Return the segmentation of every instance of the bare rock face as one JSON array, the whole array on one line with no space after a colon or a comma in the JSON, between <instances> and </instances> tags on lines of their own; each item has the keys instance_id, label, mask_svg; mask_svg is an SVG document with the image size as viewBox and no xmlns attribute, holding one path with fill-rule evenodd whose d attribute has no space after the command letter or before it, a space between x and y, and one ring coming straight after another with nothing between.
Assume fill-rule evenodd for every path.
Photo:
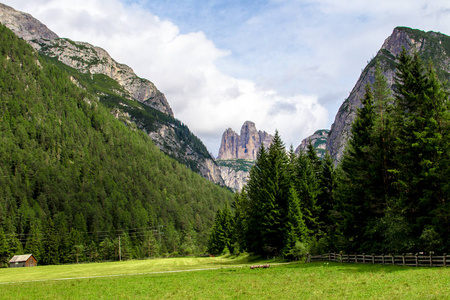
<instances>
[{"instance_id":1,"label":"bare rock face","mask_svg":"<svg viewBox=\"0 0 450 300\"><path fill-rule=\"evenodd\" d=\"M163 125L156 131L148 133L149 137L154 141L155 145L168 155L175 158L180 162L191 167L191 168L196 170L200 174L207 179L217 184L224 186L226 185L221 175L221 170L212 157L206 157L196 152L190 145L185 143L177 137L174 127L166 125Z\"/></svg>"},{"instance_id":2,"label":"bare rock face","mask_svg":"<svg viewBox=\"0 0 450 300\"><path fill-rule=\"evenodd\" d=\"M226 159L224 160L217 160L216 162L220 168L221 176L225 183L225 185L235 191L241 191L246 184L249 178L250 169L255 164L255 160L233 159Z\"/></svg>"},{"instance_id":3,"label":"bare rock face","mask_svg":"<svg viewBox=\"0 0 450 300\"><path fill-rule=\"evenodd\" d=\"M316 150L319 157L324 157L324 156L326 152L326 144L329 132L329 130L325 129L321 129L323 130L318 130L312 135L302 140L301 144L295 149L295 153L297 154L301 151L306 151L310 141Z\"/></svg>"},{"instance_id":4,"label":"bare rock face","mask_svg":"<svg viewBox=\"0 0 450 300\"><path fill-rule=\"evenodd\" d=\"M46 41L50 41L59 38L53 31L49 30L46 26L36 19L31 16L31 15L14 10L13 8L6 5L0 3L0 22L4 25L10 29L18 36L29 42L33 41L40 43Z\"/></svg>"},{"instance_id":5,"label":"bare rock face","mask_svg":"<svg viewBox=\"0 0 450 300\"><path fill-rule=\"evenodd\" d=\"M264 131L258 131L254 123L250 121L246 121L242 127L239 135L230 128L226 130L222 136L221 145L219 151L218 159L241 159L256 160L258 150L263 143L265 147L269 147L273 140L273 136Z\"/></svg>"},{"instance_id":6,"label":"bare rock face","mask_svg":"<svg viewBox=\"0 0 450 300\"><path fill-rule=\"evenodd\" d=\"M240 136L230 128L228 128L223 134L221 143L219 151L218 159L231 159L236 158L237 155L236 150L237 149L239 144Z\"/></svg>"},{"instance_id":7,"label":"bare rock face","mask_svg":"<svg viewBox=\"0 0 450 300\"><path fill-rule=\"evenodd\" d=\"M229 127L223 134L218 157L216 162L219 166L225 185L235 191L240 191L247 182L250 170L256 160L258 151L262 144L267 148L272 144L273 136L264 131L259 131L257 130L254 122L246 121L241 128L240 135L238 134Z\"/></svg>"},{"instance_id":8,"label":"bare rock face","mask_svg":"<svg viewBox=\"0 0 450 300\"><path fill-rule=\"evenodd\" d=\"M376 62L379 63L383 74L386 78L389 86L391 90L394 84L395 70L397 57L401 52L403 47L410 53L416 52L426 60L432 60L434 67L448 74L450 71L450 59L447 53L450 53L450 49L446 46L450 39L448 36L439 33L431 32L425 32L403 27L399 27L394 29L393 33L385 41L375 57L371 60L363 71L349 96L343 103L339 109L331 128L327 141L327 149L335 162L339 162L343 155L347 142L351 137L351 125L356 116L357 109L361 107L361 100L364 95L364 87L368 83L373 85L376 66ZM449 78L443 78L445 81Z\"/></svg>"},{"instance_id":9,"label":"bare rock face","mask_svg":"<svg viewBox=\"0 0 450 300\"><path fill-rule=\"evenodd\" d=\"M243 188L247 183L249 176L249 172L247 172L240 170L236 170L230 167L220 167L221 176L223 179L226 186L230 188L234 191L241 191Z\"/></svg>"},{"instance_id":10,"label":"bare rock face","mask_svg":"<svg viewBox=\"0 0 450 300\"><path fill-rule=\"evenodd\" d=\"M163 93L158 90L153 83L146 79L138 77L129 66L118 63L103 49L83 42L75 42L68 39L60 39L55 33L50 30L42 23L28 14L17 11L6 5L0 4L0 22L10 29L18 36L25 40L38 51L50 57L55 57L65 64L84 73L97 74L103 74L117 81L121 87L125 90L124 96L144 103L160 111L173 117L173 112Z\"/></svg>"}]
</instances>

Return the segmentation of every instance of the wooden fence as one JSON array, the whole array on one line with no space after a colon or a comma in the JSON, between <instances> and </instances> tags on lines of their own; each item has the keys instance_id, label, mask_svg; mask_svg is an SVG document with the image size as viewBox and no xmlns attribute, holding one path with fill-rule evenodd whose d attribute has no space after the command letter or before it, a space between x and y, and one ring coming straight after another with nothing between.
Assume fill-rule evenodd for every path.
<instances>
[{"instance_id":1,"label":"wooden fence","mask_svg":"<svg viewBox=\"0 0 450 300\"><path fill-rule=\"evenodd\" d=\"M445 267L450 266L450 255L445 254L441 256L419 254L389 255L377 255L353 254L331 253L313 256L307 254L306 262L331 261L335 262L348 263L378 264L391 265L413 266L420 267Z\"/></svg>"}]
</instances>

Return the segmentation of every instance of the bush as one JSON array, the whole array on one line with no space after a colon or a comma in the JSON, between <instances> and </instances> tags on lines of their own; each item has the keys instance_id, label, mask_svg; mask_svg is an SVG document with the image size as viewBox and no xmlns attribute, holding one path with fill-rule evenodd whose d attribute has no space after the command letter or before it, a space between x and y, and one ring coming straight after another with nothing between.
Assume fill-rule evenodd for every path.
<instances>
[{"instance_id":1,"label":"bush","mask_svg":"<svg viewBox=\"0 0 450 300\"><path fill-rule=\"evenodd\" d=\"M295 246L291 249L289 253L292 258L297 261L298 260L306 256L307 252L308 254L307 246L303 243L299 241L298 240L295 244Z\"/></svg>"}]
</instances>

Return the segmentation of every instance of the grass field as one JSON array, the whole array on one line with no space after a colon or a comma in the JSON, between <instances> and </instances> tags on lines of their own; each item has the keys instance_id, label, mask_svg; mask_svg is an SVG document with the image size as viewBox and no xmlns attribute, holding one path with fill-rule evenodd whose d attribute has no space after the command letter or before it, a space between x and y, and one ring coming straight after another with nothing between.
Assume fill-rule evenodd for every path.
<instances>
[{"instance_id":1,"label":"grass field","mask_svg":"<svg viewBox=\"0 0 450 300\"><path fill-rule=\"evenodd\" d=\"M392 266L328 263L298 263L277 265L273 264L269 269L249 269L251 262L245 257L235 259L221 257L217 258L182 258L56 266L45 266L32 268L0 269L0 299L134 299L138 298L159 299L450 299L450 268L419 268Z\"/></svg>"}]
</instances>

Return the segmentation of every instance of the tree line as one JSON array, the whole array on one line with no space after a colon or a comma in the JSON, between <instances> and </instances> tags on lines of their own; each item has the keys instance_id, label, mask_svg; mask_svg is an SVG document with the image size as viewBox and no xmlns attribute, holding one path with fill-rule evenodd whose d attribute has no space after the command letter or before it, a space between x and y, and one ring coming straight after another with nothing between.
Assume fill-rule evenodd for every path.
<instances>
[{"instance_id":1,"label":"tree line","mask_svg":"<svg viewBox=\"0 0 450 300\"><path fill-rule=\"evenodd\" d=\"M348 143L343 157L336 167L328 155L321 161L310 144L306 152L295 155L292 150L287 152L278 132L267 152L262 146L259 151L256 164L251 170L248 184L241 192L236 194L232 206L221 209L217 214L207 249L212 253L248 251L262 255L278 255L293 259L308 251L319 254L331 251L351 253L402 253L426 251L444 252L450 248L450 161L449 94L442 86L433 67L424 63L417 54L409 55L404 49L398 58L394 88L390 89L379 65L376 69L374 83L366 86L362 104L352 125L352 136Z\"/></svg>"}]
</instances>

